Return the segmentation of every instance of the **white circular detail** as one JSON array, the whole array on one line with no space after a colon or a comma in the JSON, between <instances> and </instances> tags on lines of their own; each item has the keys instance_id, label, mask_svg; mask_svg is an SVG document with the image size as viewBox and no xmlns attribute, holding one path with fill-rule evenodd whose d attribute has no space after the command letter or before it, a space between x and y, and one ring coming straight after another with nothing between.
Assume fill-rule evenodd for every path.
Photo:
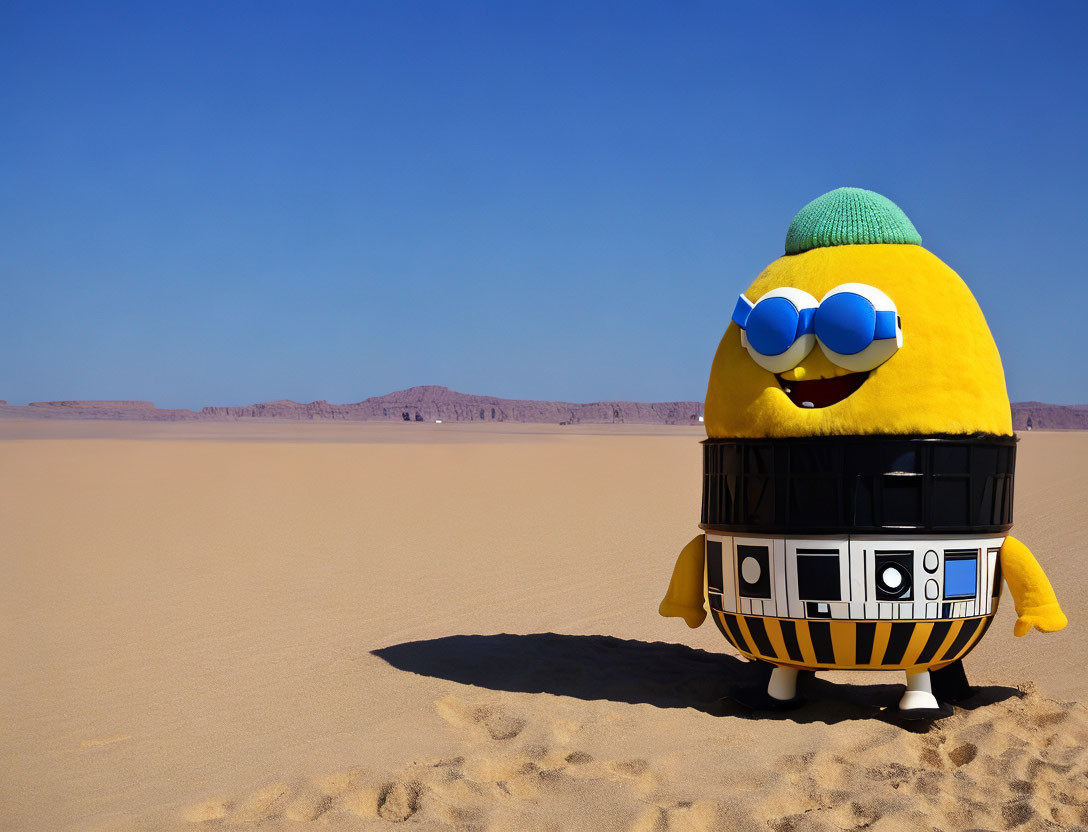
<instances>
[{"instance_id":1,"label":"white circular detail","mask_svg":"<svg viewBox=\"0 0 1088 832\"><path fill-rule=\"evenodd\" d=\"M935 580L931 579L925 583L925 596L927 600L937 600L939 593L939 588L938 584Z\"/></svg>"},{"instance_id":2,"label":"white circular detail","mask_svg":"<svg viewBox=\"0 0 1088 832\"><path fill-rule=\"evenodd\" d=\"M939 563L939 559L937 554L934 550L930 550L925 553L923 563L924 569L929 573L934 573L938 569Z\"/></svg>"},{"instance_id":3,"label":"white circular detail","mask_svg":"<svg viewBox=\"0 0 1088 832\"><path fill-rule=\"evenodd\" d=\"M753 584L759 580L761 573L761 568L759 563L753 556L748 556L741 562L741 576L746 583Z\"/></svg>"},{"instance_id":4,"label":"white circular detail","mask_svg":"<svg viewBox=\"0 0 1088 832\"><path fill-rule=\"evenodd\" d=\"M892 567L886 567L881 574L881 581L883 585L890 589L896 589L900 588L903 582L903 575L899 570Z\"/></svg>"}]
</instances>

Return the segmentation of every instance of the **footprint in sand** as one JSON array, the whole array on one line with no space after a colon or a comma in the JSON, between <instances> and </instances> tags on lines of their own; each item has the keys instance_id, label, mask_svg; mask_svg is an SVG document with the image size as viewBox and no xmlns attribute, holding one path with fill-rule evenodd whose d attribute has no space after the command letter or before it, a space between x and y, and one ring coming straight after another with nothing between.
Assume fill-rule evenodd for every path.
<instances>
[{"instance_id":1,"label":"footprint in sand","mask_svg":"<svg viewBox=\"0 0 1088 832\"><path fill-rule=\"evenodd\" d=\"M415 814L419 807L419 801L423 788L421 784L412 782L395 782L387 785L379 795L378 804L378 815L386 820L397 822L403 822Z\"/></svg>"},{"instance_id":2,"label":"footprint in sand","mask_svg":"<svg viewBox=\"0 0 1088 832\"><path fill-rule=\"evenodd\" d=\"M436 707L439 713L445 720L458 727L476 727L485 731L490 738L496 740L507 740L518 736L525 727L526 721L522 718L510 715L500 706L489 704L474 706L451 696L436 701Z\"/></svg>"}]
</instances>

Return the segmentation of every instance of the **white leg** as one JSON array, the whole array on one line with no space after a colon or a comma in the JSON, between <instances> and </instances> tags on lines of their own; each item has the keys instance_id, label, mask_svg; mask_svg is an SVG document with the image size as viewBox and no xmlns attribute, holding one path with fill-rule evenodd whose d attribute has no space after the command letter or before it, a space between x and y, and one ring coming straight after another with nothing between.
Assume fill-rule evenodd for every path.
<instances>
[{"instance_id":1,"label":"white leg","mask_svg":"<svg viewBox=\"0 0 1088 832\"><path fill-rule=\"evenodd\" d=\"M772 698L782 701L787 701L795 699L798 673L796 669L780 667L775 667L772 671L769 679L767 692Z\"/></svg>"},{"instance_id":2,"label":"white leg","mask_svg":"<svg viewBox=\"0 0 1088 832\"><path fill-rule=\"evenodd\" d=\"M932 692L929 670L915 671L906 670L907 689L900 701L899 706L900 710L929 709L936 709L940 707Z\"/></svg>"}]
</instances>

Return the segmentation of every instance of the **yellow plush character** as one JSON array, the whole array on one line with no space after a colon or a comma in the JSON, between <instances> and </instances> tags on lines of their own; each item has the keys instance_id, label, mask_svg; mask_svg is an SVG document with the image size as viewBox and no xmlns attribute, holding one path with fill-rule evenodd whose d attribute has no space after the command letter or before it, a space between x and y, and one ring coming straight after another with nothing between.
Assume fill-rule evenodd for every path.
<instances>
[{"instance_id":1,"label":"yellow plush character","mask_svg":"<svg viewBox=\"0 0 1088 832\"><path fill-rule=\"evenodd\" d=\"M760 706L794 704L798 670L899 669L908 675L900 710L906 718L933 718L950 712L933 693L950 702L968 691L960 660L980 641L996 612L1004 576L1019 614L1014 633L1060 630L1067 623L1042 568L1023 544L1006 534L1011 525L1016 442L999 354L978 304L960 277L925 248L914 226L894 203L871 191L843 187L812 201L796 215L787 233L786 255L771 263L740 297L712 364L705 409L702 533L683 548L659 612L698 627L709 613L727 640L748 658L773 666Z\"/></svg>"}]
</instances>

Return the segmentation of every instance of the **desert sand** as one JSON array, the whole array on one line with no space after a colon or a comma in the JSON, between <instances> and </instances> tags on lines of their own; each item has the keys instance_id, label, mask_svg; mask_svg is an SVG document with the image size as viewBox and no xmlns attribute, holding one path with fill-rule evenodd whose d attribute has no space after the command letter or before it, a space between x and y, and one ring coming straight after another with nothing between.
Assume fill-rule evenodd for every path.
<instances>
[{"instance_id":1,"label":"desert sand","mask_svg":"<svg viewBox=\"0 0 1088 832\"><path fill-rule=\"evenodd\" d=\"M195 830L219 825L281 829L590 830L1074 829L1088 817L1088 651L1083 628L1088 615L1088 433L1027 433L1020 446L1014 531L1044 562L1072 623L1063 633L1012 638L1014 612L1007 591L998 620L965 664L980 694L952 717L923 730L907 730L885 716L902 688L898 674L822 674L804 708L780 716L755 716L720 701L730 684L750 672L711 624L695 630L655 613L679 548L697 532L700 481L699 428L395 424L179 424L4 421L0 426L0 829Z\"/></svg>"}]
</instances>

